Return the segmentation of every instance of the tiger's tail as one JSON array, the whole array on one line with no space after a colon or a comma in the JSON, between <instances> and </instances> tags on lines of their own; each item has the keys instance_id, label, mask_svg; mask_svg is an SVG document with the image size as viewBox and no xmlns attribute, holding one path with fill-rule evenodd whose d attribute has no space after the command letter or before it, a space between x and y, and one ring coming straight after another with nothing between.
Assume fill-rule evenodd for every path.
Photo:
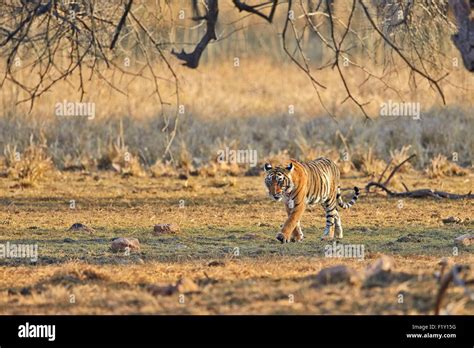
<instances>
[{"instance_id":1,"label":"tiger's tail","mask_svg":"<svg viewBox=\"0 0 474 348\"><path fill-rule=\"evenodd\" d=\"M338 204L341 208L346 209L350 208L353 204L354 205L358 198L360 191L358 187L354 187L354 195L350 201L346 203L343 200L341 197L340 191L340 187L338 187L337 190L337 198Z\"/></svg>"}]
</instances>

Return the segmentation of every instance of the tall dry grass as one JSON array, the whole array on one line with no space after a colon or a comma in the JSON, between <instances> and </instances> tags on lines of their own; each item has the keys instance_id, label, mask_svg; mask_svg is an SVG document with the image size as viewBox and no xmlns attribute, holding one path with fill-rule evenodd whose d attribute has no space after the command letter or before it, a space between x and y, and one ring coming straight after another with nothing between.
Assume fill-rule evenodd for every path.
<instances>
[{"instance_id":1,"label":"tall dry grass","mask_svg":"<svg viewBox=\"0 0 474 348\"><path fill-rule=\"evenodd\" d=\"M315 77L328 88L319 91L325 108L321 104L307 76L289 61L282 49L279 24L286 13L282 7L277 12L274 25L267 24L255 16L241 17L230 2L223 2L220 9L219 40L209 45L197 70L185 68L172 55L168 57L179 81L179 102L182 106L176 136L171 148L173 163L186 175L208 165L214 168L217 151L226 147L257 150L259 161L285 152L292 157L307 159L323 154L335 158L346 173L356 168L368 175L376 175L390 158L400 160L409 149L418 155L414 168L425 168L439 153L451 159L456 152L461 166L471 166L473 145L473 97L474 75L452 64L452 58L460 58L450 42L448 31L440 45L449 75L440 81L448 105L443 105L439 96L425 80L412 74L402 65L391 67L384 64L385 57L373 39L377 36L365 28L358 12L353 20L364 34L364 44L373 49L375 58L369 62L356 37L349 34L347 45L355 45L353 59L359 63L368 63L367 67L373 74L384 77L384 82L373 78L367 81L367 74L353 66L343 67L347 82L356 98L363 103L374 122L365 122L360 110L349 100L343 84L334 69L314 70ZM0 90L0 150L11 146L23 152L29 145L30 136L37 140L43 133L47 141L46 151L56 166L62 169L82 169L109 168L125 175L141 175L141 167L153 167L157 176L168 171L163 157L177 108L174 81L164 65L152 56L152 67L159 76L160 93L165 105L160 104L151 73L143 67L146 61L139 55L133 55L124 69L139 76L125 75L116 70L104 71L104 81L94 76L84 80L86 93L83 101L95 103L96 116L93 120L77 117L60 117L55 114L55 105L64 101L80 102L79 77L73 74L36 100L32 110L28 103L17 104L27 96L20 88L6 81ZM189 29L195 24L188 17L182 21L175 19L180 8L190 11L189 2L172 3L165 10L171 17L169 37L176 48L190 48L202 35L204 28ZM421 120L379 117L381 104L391 100L397 102L418 102L421 108ZM304 39L313 68L325 62L330 54L316 37L307 34ZM21 82L34 77L23 67L18 67L17 76ZM335 12L343 18L347 9L339 4ZM345 152L350 154L350 161L341 160ZM235 58L239 58L239 65L235 67ZM120 56L115 63L123 64ZM165 133L166 119L169 123Z\"/></svg>"},{"instance_id":2,"label":"tall dry grass","mask_svg":"<svg viewBox=\"0 0 474 348\"><path fill-rule=\"evenodd\" d=\"M318 98L306 75L290 62L276 63L270 59L253 57L241 58L239 67L234 67L232 57L223 57L218 64L203 64L199 69L194 70L183 67L173 60L179 80L179 102L184 108L183 119L191 115L206 119L257 117L272 117L276 115L293 113L301 117L309 118L329 115ZM121 92L110 88L109 84L102 80L93 79L85 83L86 93L83 101L96 103L96 118L100 120L130 116L136 119L146 119L158 116L162 111L159 99L153 91L155 87L149 72L143 71L141 79L109 72L106 76ZM371 117L379 117L382 102L386 103L391 100L395 102L419 102L422 113L435 107L444 108L441 99L425 80L417 77L417 89L410 82L410 73L405 70L388 76L389 83L394 90L387 89L383 82L376 80L364 83L366 76L356 68L347 67L345 73L347 81L357 99L367 104L365 108ZM27 96L19 88L7 82L0 91L0 101L1 117L27 114L36 121L58 118L55 114L55 105L65 101L80 102L80 93L77 89L77 76L71 76L70 83L60 83L49 92L36 100L33 108L30 113L29 103L15 104ZM348 99L343 83L332 69L316 73L318 80L327 86L327 90L320 90L321 97L326 109L336 117L352 115L363 117L359 109ZM464 110L470 110L474 107L472 97L474 82L474 76L462 69L451 73L450 78L457 83L441 83L447 102L447 106L455 106ZM164 112L173 116L176 110L175 86L173 80L161 81L160 89L164 102L172 105L164 105ZM158 62L155 70L166 71ZM137 63L131 70L138 70L141 65Z\"/></svg>"},{"instance_id":3,"label":"tall dry grass","mask_svg":"<svg viewBox=\"0 0 474 348\"><path fill-rule=\"evenodd\" d=\"M437 155L441 154L463 167L472 166L472 154L474 147L472 115L455 108L445 109L434 109L423 114L421 121L409 118L387 119L382 117L368 123L359 118L349 117L339 118L337 123L329 117L310 118L294 115L281 114L270 117L259 117L208 119L192 115L183 117L180 121L176 138L171 149L175 160L174 164L186 175L212 164L211 172L219 169L216 162L218 151L227 148L256 150L259 165L272 156L289 156L306 160L325 155L337 161L346 173L355 168L365 175L379 176L388 161L393 160L393 166L412 153L418 154L412 164L415 169L426 168ZM0 148L15 146L20 152L29 146L29 138L39 139L41 132L47 143L47 151L58 168L67 169L71 163L88 163L83 169L92 170L98 168L115 170L123 175L142 175L140 167L150 168L157 162L161 163L154 167L156 173L166 173L162 158L167 144L166 136L161 132L165 122L160 117L138 120L130 116L121 118L122 123L112 118L101 120L74 119L70 120L54 119L37 123L29 123L27 117L20 116L16 118L0 118ZM241 167L250 170L248 163L243 163Z\"/></svg>"}]
</instances>

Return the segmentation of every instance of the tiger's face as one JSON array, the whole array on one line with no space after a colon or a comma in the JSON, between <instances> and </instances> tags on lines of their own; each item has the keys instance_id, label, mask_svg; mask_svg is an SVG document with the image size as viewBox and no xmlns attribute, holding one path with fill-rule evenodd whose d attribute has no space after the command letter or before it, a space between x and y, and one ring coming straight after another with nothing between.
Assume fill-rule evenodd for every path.
<instances>
[{"instance_id":1,"label":"tiger's face","mask_svg":"<svg viewBox=\"0 0 474 348\"><path fill-rule=\"evenodd\" d=\"M291 174L293 170L293 164L291 163L286 167L277 167L273 168L271 164L267 163L263 166L266 173L265 180L265 184L268 190L270 197L277 201L281 201L285 194L289 194L293 188L293 183L291 178Z\"/></svg>"}]
</instances>

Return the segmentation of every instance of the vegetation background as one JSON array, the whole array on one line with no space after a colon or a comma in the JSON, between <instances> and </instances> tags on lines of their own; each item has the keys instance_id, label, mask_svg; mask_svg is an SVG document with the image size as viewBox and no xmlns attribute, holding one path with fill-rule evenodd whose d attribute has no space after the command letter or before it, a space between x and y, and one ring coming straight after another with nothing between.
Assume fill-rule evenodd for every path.
<instances>
[{"instance_id":1,"label":"vegetation background","mask_svg":"<svg viewBox=\"0 0 474 348\"><path fill-rule=\"evenodd\" d=\"M394 168L413 153L417 157L403 165L389 183L393 191L428 188L466 195L473 188L474 74L466 70L450 38L457 28L449 22L440 25L420 15L419 23L427 25L408 37L398 33L392 34L418 64L438 78L446 100L446 105L432 84L416 74L388 49L357 8L352 22L358 33L349 32L345 44L355 64L340 65L353 94L364 106L370 121L347 96L347 91L335 68L317 69L331 61L333 53L321 39L300 24L304 14L296 6L295 19L313 75L327 87L316 92L308 76L295 65L282 48L281 34L287 13L284 5L277 8L272 25L256 16L238 12L230 1L219 2L218 40L209 43L196 69L190 69L170 53L171 48L191 50L204 34L205 24L191 20L191 1L136 1L133 13L159 41L167 62L156 53L147 55L138 38L147 36L126 31L110 61L114 67L84 65L84 71L73 71L31 102L28 93L16 82L36 84L38 66L30 50L19 48L17 62L9 73L5 47L1 47L0 67L7 77L0 86L0 243L39 243L40 260L30 265L26 260L0 259L0 314L129 314L133 313L252 314L420 314L433 313L440 287L439 262L442 258L450 265L473 264L472 245L457 245L453 238L473 232L472 200L392 198L379 191L364 192L355 208L343 213L346 243L366 246L365 260L325 258L320 236L324 222L322 210L307 211L302 221L306 239L303 243L282 246L273 239L285 217L284 209L267 199L260 167L268 160L292 157L305 160L327 155L338 163L343 177L342 188L363 187L370 181L385 180ZM474 304L463 287L450 287L441 308L443 314L473 314ZM56 116L56 105L65 101L95 103L96 118ZM421 119L379 116L382 103L420 103ZM225 148L257 151L259 165L253 169L248 163L218 163L217 153ZM344 265L360 276L321 286L316 275L325 268ZM395 265L375 278L359 278L381 255L391 255ZM111 240L117 237L138 238L141 248L126 254L110 250ZM69 49L61 46L48 84L68 66ZM155 235L153 224L174 223L181 227L176 234ZM335 1L334 12L343 23L350 14L349 1ZM320 9L320 31L328 35L327 13ZM83 223L89 229L69 229L75 223ZM112 12L110 19L117 23L121 13ZM296 42L289 42L289 52L297 52ZM407 47L419 47L422 58ZM1 27L14 19L2 17ZM452 215L454 223L442 222ZM111 6L127 2L109 2Z\"/></svg>"}]
</instances>

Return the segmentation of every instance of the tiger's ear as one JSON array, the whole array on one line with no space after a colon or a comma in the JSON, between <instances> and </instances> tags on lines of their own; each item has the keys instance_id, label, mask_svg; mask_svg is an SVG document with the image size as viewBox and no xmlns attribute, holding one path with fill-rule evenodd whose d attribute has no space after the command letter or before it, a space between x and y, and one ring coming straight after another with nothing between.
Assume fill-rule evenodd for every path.
<instances>
[{"instance_id":1,"label":"tiger's ear","mask_svg":"<svg viewBox=\"0 0 474 348\"><path fill-rule=\"evenodd\" d=\"M286 168L290 173L294 168L293 165L294 164L290 162Z\"/></svg>"},{"instance_id":2,"label":"tiger's ear","mask_svg":"<svg viewBox=\"0 0 474 348\"><path fill-rule=\"evenodd\" d=\"M266 163L264 166L264 168L265 172L270 171L272 169L272 165L270 163Z\"/></svg>"}]
</instances>

